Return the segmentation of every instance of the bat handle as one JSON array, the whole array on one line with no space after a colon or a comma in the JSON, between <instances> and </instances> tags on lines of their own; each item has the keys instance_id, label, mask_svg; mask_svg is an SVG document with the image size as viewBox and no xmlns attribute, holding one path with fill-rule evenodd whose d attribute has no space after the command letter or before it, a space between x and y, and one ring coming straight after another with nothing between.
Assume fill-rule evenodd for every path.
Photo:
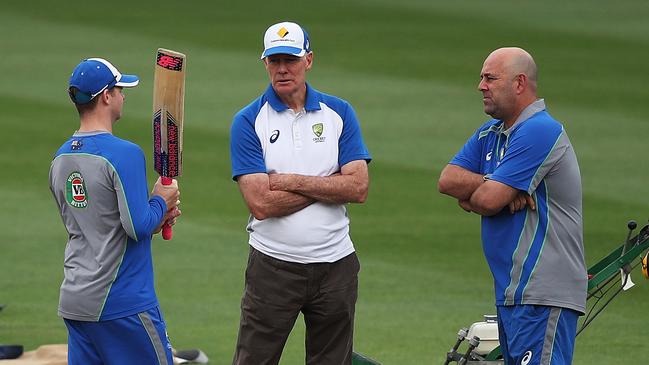
<instances>
[{"instance_id":1,"label":"bat handle","mask_svg":"<svg viewBox=\"0 0 649 365\"><path fill-rule=\"evenodd\" d=\"M172 227L167 223L166 222L163 226L162 231L162 236L164 240L171 240L173 235ZM161 176L161 181L163 185L171 185L173 180L173 178Z\"/></svg>"}]
</instances>

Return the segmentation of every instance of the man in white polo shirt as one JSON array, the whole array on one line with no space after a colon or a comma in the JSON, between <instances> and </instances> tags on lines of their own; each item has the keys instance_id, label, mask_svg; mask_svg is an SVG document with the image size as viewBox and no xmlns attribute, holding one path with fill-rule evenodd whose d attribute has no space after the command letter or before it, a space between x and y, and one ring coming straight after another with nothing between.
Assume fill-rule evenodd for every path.
<instances>
[{"instance_id":1,"label":"man in white polo shirt","mask_svg":"<svg viewBox=\"0 0 649 365\"><path fill-rule=\"evenodd\" d=\"M261 56L271 81L265 93L235 115L231 130L232 177L237 182L251 215L248 225L250 252L242 301L239 335L233 364L278 364L285 343L299 313L303 313L306 326L306 364L351 364L355 302L357 297L357 275L360 267L349 233L349 222L345 203L363 203L367 197L369 181L368 166L371 157L363 141L358 121L350 104L342 99L321 93L306 83L306 72L312 67L313 57L307 32L298 24L283 21L268 28L264 37L264 50Z\"/></svg>"}]
</instances>

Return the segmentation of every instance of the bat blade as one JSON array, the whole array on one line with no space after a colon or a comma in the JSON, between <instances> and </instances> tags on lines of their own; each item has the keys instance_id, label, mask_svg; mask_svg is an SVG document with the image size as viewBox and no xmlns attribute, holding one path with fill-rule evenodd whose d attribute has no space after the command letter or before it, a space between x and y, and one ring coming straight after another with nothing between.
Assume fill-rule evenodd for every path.
<instances>
[{"instance_id":1,"label":"bat blade","mask_svg":"<svg viewBox=\"0 0 649 365\"><path fill-rule=\"evenodd\" d=\"M154 150L154 167L160 176L174 178L181 175L182 171L183 130L184 112L185 74L186 56L178 52L161 48L157 50L154 79L153 116Z\"/></svg>"},{"instance_id":2,"label":"bat blade","mask_svg":"<svg viewBox=\"0 0 649 365\"><path fill-rule=\"evenodd\" d=\"M171 184L172 179L182 175L183 130L186 56L181 53L166 49L160 48L157 50L154 77L153 104L153 135L154 157L154 169L162 178L163 184L167 185ZM163 238L171 240L172 232L170 226L166 225L163 228Z\"/></svg>"}]
</instances>

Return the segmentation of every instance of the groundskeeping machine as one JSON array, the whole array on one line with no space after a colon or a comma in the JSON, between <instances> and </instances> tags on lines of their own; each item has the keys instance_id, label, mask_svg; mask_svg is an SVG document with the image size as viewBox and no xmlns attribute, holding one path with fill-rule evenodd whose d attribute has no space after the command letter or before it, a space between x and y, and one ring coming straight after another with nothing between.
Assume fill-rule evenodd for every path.
<instances>
[{"instance_id":1,"label":"groundskeeping machine","mask_svg":"<svg viewBox=\"0 0 649 365\"><path fill-rule=\"evenodd\" d=\"M648 265L649 255L649 223L641 228L638 233L634 235L637 225L635 221L629 221L626 241L601 260L588 269L588 280L587 313L580 321L577 332L577 336L606 308L617 295L630 289L635 285L631 278L631 272L639 266L645 279L649 279ZM456 342L446 356L445 365L451 364L466 365L503 365L498 339L497 316L485 315L483 321L474 323L468 328L459 329Z\"/></svg>"}]
</instances>

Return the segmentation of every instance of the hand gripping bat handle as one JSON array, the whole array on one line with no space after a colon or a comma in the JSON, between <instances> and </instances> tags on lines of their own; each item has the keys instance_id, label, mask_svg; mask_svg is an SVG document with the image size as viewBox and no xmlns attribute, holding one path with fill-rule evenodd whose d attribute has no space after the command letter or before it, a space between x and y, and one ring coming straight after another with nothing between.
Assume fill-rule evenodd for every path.
<instances>
[{"instance_id":1,"label":"hand gripping bat handle","mask_svg":"<svg viewBox=\"0 0 649 365\"><path fill-rule=\"evenodd\" d=\"M173 235L172 227L167 223L166 222L163 226L162 231L162 236L164 240L171 240ZM172 178L168 177L161 177L162 186L163 185L171 185L173 180Z\"/></svg>"}]
</instances>

